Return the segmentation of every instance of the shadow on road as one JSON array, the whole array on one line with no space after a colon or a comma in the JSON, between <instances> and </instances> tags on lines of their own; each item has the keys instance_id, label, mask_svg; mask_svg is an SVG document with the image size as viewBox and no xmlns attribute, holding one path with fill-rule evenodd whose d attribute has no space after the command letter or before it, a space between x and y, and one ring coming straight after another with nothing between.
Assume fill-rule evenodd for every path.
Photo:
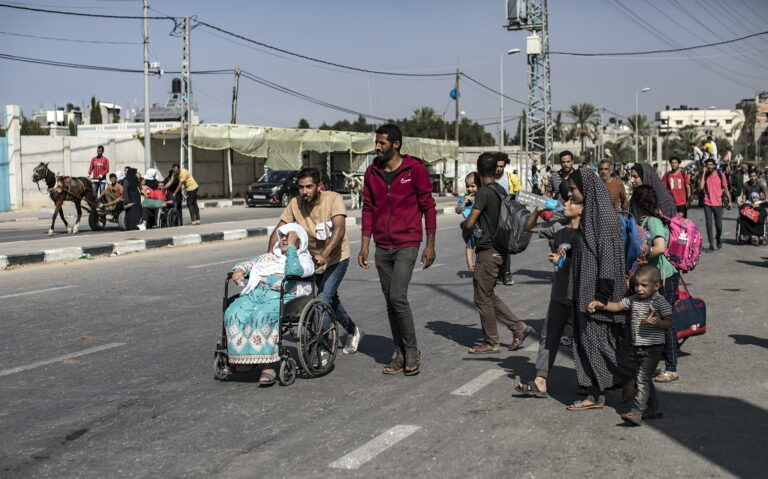
<instances>
[{"instance_id":1,"label":"shadow on road","mask_svg":"<svg viewBox=\"0 0 768 479\"><path fill-rule=\"evenodd\" d=\"M737 260L738 263L740 263L752 266L759 267L768 267L768 261L757 261L741 260Z\"/></svg>"},{"instance_id":2,"label":"shadow on road","mask_svg":"<svg viewBox=\"0 0 768 479\"><path fill-rule=\"evenodd\" d=\"M389 364L393 356L393 350L392 339L390 338L378 335L366 333L359 345L358 352L373 358L378 364Z\"/></svg>"},{"instance_id":3,"label":"shadow on road","mask_svg":"<svg viewBox=\"0 0 768 479\"><path fill-rule=\"evenodd\" d=\"M734 339L735 344L740 345L754 345L762 347L768 349L768 338L761 338L749 335L736 334L732 334L728 336Z\"/></svg>"},{"instance_id":4,"label":"shadow on road","mask_svg":"<svg viewBox=\"0 0 768 479\"><path fill-rule=\"evenodd\" d=\"M430 321L425 324L427 329L460 345L468 348L478 343L478 341L482 336L482 331L480 328L462 324L451 323L446 321Z\"/></svg>"},{"instance_id":5,"label":"shadow on road","mask_svg":"<svg viewBox=\"0 0 768 479\"><path fill-rule=\"evenodd\" d=\"M765 426L768 422L768 411L736 398L684 393L667 392L659 388L659 398L665 415L663 419L644 422L648 426L654 428L701 456L705 460L714 463L741 478L765 477Z\"/></svg>"},{"instance_id":6,"label":"shadow on road","mask_svg":"<svg viewBox=\"0 0 768 479\"><path fill-rule=\"evenodd\" d=\"M534 279L543 280L548 280L546 281L542 281L542 283L551 282L553 278L553 271L539 270L524 269L520 269L512 273L515 276L527 276Z\"/></svg>"}]
</instances>

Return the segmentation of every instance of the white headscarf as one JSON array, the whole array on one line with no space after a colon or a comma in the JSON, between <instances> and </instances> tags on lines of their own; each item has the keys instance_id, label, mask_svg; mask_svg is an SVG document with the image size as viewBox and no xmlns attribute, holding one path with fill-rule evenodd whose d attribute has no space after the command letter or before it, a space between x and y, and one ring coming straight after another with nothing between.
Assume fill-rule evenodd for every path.
<instances>
[{"instance_id":1,"label":"white headscarf","mask_svg":"<svg viewBox=\"0 0 768 479\"><path fill-rule=\"evenodd\" d=\"M284 274L287 259L282 251L279 238L273 247L272 253L267 253L259 256L248 272L250 276L247 284L240 294L242 296L246 295L255 290L262 278L269 275ZM300 242L298 249L298 258L303 270L303 277L311 277L314 273L314 263L308 249L308 236L305 230L301 226L296 223L291 223L281 226L278 230L278 234L285 235L292 231L296 233ZM307 281L298 282L297 289L297 296L302 296L312 294L312 289L311 284Z\"/></svg>"}]
</instances>

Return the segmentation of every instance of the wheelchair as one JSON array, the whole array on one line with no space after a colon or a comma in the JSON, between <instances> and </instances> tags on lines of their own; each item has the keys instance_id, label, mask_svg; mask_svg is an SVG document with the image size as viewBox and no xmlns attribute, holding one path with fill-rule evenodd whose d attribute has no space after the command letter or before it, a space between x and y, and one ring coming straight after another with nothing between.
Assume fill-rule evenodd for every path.
<instances>
[{"instance_id":1,"label":"wheelchair","mask_svg":"<svg viewBox=\"0 0 768 479\"><path fill-rule=\"evenodd\" d=\"M277 379L282 386L292 385L301 372L305 378L316 378L329 373L333 368L337 350L338 334L335 315L332 307L324 301L316 297L316 287L312 281L312 294L285 301L285 283L289 281L306 281L308 279L294 276L286 276L281 284L280 293L279 328L280 333L278 337L279 364ZM214 379L222 381L230 380L238 375L233 364L229 363L228 348L228 340L225 323L222 316L220 338L216 345L214 364ZM233 301L238 298L238 294L229 297L229 288L232 276L230 271L225 282L222 315ZM291 351L284 344L284 338L288 334L295 343L295 350Z\"/></svg>"},{"instance_id":2,"label":"wheelchair","mask_svg":"<svg viewBox=\"0 0 768 479\"><path fill-rule=\"evenodd\" d=\"M181 214L173 205L165 207L162 207L157 214L157 226L161 228L179 226L181 226Z\"/></svg>"},{"instance_id":3,"label":"wheelchair","mask_svg":"<svg viewBox=\"0 0 768 479\"><path fill-rule=\"evenodd\" d=\"M749 220L740 213L736 223L736 232L735 237L737 245L746 244L750 243L752 237L758 237L758 245L764 246L768 241L768 222L766 219L765 212L761 211L760 218L756 223ZM746 203L739 206L739 210L747 204ZM748 237L746 241L741 237Z\"/></svg>"}]
</instances>

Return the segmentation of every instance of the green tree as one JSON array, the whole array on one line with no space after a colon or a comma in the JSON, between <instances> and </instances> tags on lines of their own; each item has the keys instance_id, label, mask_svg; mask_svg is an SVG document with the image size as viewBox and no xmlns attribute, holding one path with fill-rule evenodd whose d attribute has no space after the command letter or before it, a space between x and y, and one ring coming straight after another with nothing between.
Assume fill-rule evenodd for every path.
<instances>
[{"instance_id":1,"label":"green tree","mask_svg":"<svg viewBox=\"0 0 768 479\"><path fill-rule=\"evenodd\" d=\"M553 141L562 141L564 136L563 133L564 132L563 125L562 117L562 113L563 112L559 111L553 121L553 127L552 131L553 137Z\"/></svg>"},{"instance_id":2,"label":"green tree","mask_svg":"<svg viewBox=\"0 0 768 479\"><path fill-rule=\"evenodd\" d=\"M91 100L90 119L90 124L94 125L98 124L102 124L102 118L100 106L100 103L96 101L95 96L94 95Z\"/></svg>"},{"instance_id":3,"label":"green tree","mask_svg":"<svg viewBox=\"0 0 768 479\"><path fill-rule=\"evenodd\" d=\"M741 102L737 105L737 109L741 109L745 117L745 119L742 126L746 134L747 144L743 153L746 158L751 159L756 157L755 148L755 132L757 113L757 106L754 100L746 100Z\"/></svg>"},{"instance_id":4,"label":"green tree","mask_svg":"<svg viewBox=\"0 0 768 479\"><path fill-rule=\"evenodd\" d=\"M309 129L311 128L309 123L306 119L302 118L301 118L298 123L298 124L297 128L302 129Z\"/></svg>"},{"instance_id":5,"label":"green tree","mask_svg":"<svg viewBox=\"0 0 768 479\"><path fill-rule=\"evenodd\" d=\"M69 120L68 127L69 132L69 136L77 136L77 132L76 127L72 120Z\"/></svg>"},{"instance_id":6,"label":"green tree","mask_svg":"<svg viewBox=\"0 0 768 479\"><path fill-rule=\"evenodd\" d=\"M597 126L596 121L597 109L594 105L587 103L578 103L570 106L569 111L565 113L574 120L567 135L572 139L578 139L581 145L580 156L584 157L586 139L594 140L596 137L596 130Z\"/></svg>"},{"instance_id":7,"label":"green tree","mask_svg":"<svg viewBox=\"0 0 768 479\"><path fill-rule=\"evenodd\" d=\"M527 110L523 109L520 114L516 131L514 136L511 140L509 144L514 145L524 146L526 131L526 111Z\"/></svg>"},{"instance_id":8,"label":"green tree","mask_svg":"<svg viewBox=\"0 0 768 479\"><path fill-rule=\"evenodd\" d=\"M21 126L20 130L20 134L26 136L45 136L49 135L50 128L41 126L37 121L27 118L22 116Z\"/></svg>"}]
</instances>

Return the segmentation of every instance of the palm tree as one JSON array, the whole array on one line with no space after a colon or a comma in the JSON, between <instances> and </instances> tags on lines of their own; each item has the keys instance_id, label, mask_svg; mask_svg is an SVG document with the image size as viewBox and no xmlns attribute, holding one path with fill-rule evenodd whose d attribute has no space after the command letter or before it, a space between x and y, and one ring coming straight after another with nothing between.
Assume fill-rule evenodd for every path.
<instances>
[{"instance_id":1,"label":"palm tree","mask_svg":"<svg viewBox=\"0 0 768 479\"><path fill-rule=\"evenodd\" d=\"M570 126L569 137L574 139L579 138L581 145L580 156L584 158L585 142L587 138L594 140L596 136L596 121L597 109L594 105L587 103L578 103L570 106L569 111L565 113L575 121Z\"/></svg>"},{"instance_id":2,"label":"palm tree","mask_svg":"<svg viewBox=\"0 0 768 479\"><path fill-rule=\"evenodd\" d=\"M737 105L737 108L741 109L745 117L743 124L743 129L745 130L748 142L745 151L745 155L748 159L754 157L755 133L755 126L757 114L757 107L754 101L748 100L750 101L744 101Z\"/></svg>"},{"instance_id":3,"label":"palm tree","mask_svg":"<svg viewBox=\"0 0 768 479\"><path fill-rule=\"evenodd\" d=\"M553 128L552 132L554 141L561 141L563 138L563 129L562 112L560 111L554 119L553 122Z\"/></svg>"},{"instance_id":4,"label":"palm tree","mask_svg":"<svg viewBox=\"0 0 768 479\"><path fill-rule=\"evenodd\" d=\"M699 144L701 137L700 133L695 125L689 125L678 130L676 134L678 138L682 145L687 150L691 144Z\"/></svg>"}]
</instances>

